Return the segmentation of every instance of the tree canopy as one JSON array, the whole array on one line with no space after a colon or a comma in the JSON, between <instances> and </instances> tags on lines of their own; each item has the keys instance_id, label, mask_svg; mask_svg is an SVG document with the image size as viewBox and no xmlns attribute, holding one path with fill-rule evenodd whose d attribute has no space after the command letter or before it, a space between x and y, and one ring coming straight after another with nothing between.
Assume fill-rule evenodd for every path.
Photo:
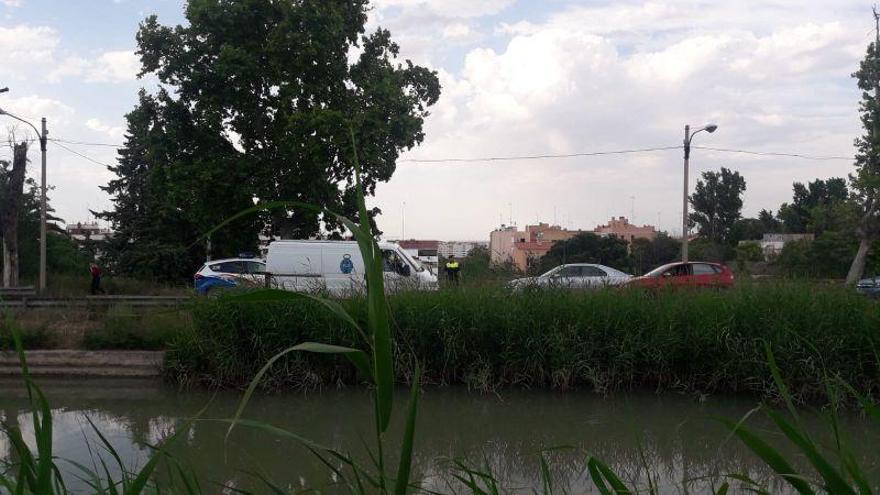
<instances>
[{"instance_id":1,"label":"tree canopy","mask_svg":"<svg viewBox=\"0 0 880 495\"><path fill-rule=\"evenodd\" d=\"M605 237L590 233L580 233L569 239L556 242L540 260L536 267L536 272L543 273L556 266L567 263L592 263L601 264L625 271L630 269L630 260L628 254L627 242L620 238L612 236Z\"/></svg>"},{"instance_id":2,"label":"tree canopy","mask_svg":"<svg viewBox=\"0 0 880 495\"><path fill-rule=\"evenodd\" d=\"M742 195L746 188L745 179L738 173L722 167L720 172L707 171L702 173L702 179L697 181L695 192L689 198L694 211L689 216L690 222L698 227L699 235L717 244L725 244L729 242L731 231L735 223L741 216L741 211L743 204Z\"/></svg>"},{"instance_id":3,"label":"tree canopy","mask_svg":"<svg viewBox=\"0 0 880 495\"><path fill-rule=\"evenodd\" d=\"M826 180L819 179L809 182L806 186L798 181L793 184L793 194L792 203L783 203L778 210L778 218L787 233L806 233L810 232L820 234L826 229L827 225L817 225L814 221L814 216L823 212L816 212L816 209L823 209L827 210L835 207L848 198L848 192L846 180L842 178L830 178Z\"/></svg>"},{"instance_id":4,"label":"tree canopy","mask_svg":"<svg viewBox=\"0 0 880 495\"><path fill-rule=\"evenodd\" d=\"M864 271L871 243L880 237L880 55L878 51L880 40L879 35L877 41L869 45L866 56L861 62L859 70L853 74L862 93L860 105L861 120L864 131L863 135L855 140L856 149L855 170L850 176L854 202L857 208L860 219L855 230L860 240L859 246L846 278L848 283L854 283L861 277Z\"/></svg>"}]
</instances>

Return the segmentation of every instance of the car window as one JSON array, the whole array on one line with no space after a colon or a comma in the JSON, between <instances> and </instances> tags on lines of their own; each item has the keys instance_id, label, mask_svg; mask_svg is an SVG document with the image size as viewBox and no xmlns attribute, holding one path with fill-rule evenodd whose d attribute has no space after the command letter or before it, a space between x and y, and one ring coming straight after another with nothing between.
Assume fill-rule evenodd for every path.
<instances>
[{"instance_id":1,"label":"car window","mask_svg":"<svg viewBox=\"0 0 880 495\"><path fill-rule=\"evenodd\" d=\"M557 272L556 275L560 277L576 277L581 276L581 267L577 266L566 266Z\"/></svg>"},{"instance_id":2,"label":"car window","mask_svg":"<svg viewBox=\"0 0 880 495\"><path fill-rule=\"evenodd\" d=\"M393 250L383 250L383 272L398 272L403 263L398 254Z\"/></svg>"},{"instance_id":3,"label":"car window","mask_svg":"<svg viewBox=\"0 0 880 495\"><path fill-rule=\"evenodd\" d=\"M248 261L244 263L247 273L252 274L260 274L265 272L265 266L263 263L252 261Z\"/></svg>"},{"instance_id":4,"label":"car window","mask_svg":"<svg viewBox=\"0 0 880 495\"><path fill-rule=\"evenodd\" d=\"M665 276L680 277L688 276L689 274L688 265L680 264L681 265L676 265L666 270L663 275Z\"/></svg>"},{"instance_id":5,"label":"car window","mask_svg":"<svg viewBox=\"0 0 880 495\"><path fill-rule=\"evenodd\" d=\"M210 265L210 269L214 272L221 273L231 273L235 274L242 273L242 265L238 262L231 261L229 262L223 262Z\"/></svg>"},{"instance_id":6,"label":"car window","mask_svg":"<svg viewBox=\"0 0 880 495\"><path fill-rule=\"evenodd\" d=\"M694 275L715 275L716 273L715 267L711 265L700 263L694 263L693 266L693 271Z\"/></svg>"},{"instance_id":7,"label":"car window","mask_svg":"<svg viewBox=\"0 0 880 495\"><path fill-rule=\"evenodd\" d=\"M605 277L609 275L603 270L597 267L589 266L585 266L581 267L582 271L582 276L589 277Z\"/></svg>"}]
</instances>

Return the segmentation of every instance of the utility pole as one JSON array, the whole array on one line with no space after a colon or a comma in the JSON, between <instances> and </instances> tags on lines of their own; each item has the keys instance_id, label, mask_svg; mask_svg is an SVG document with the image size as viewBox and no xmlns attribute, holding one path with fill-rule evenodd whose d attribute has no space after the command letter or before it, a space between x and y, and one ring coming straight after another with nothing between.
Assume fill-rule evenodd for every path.
<instances>
[{"instance_id":1,"label":"utility pole","mask_svg":"<svg viewBox=\"0 0 880 495\"><path fill-rule=\"evenodd\" d=\"M683 191L683 204L682 227L682 246L681 253L683 262L688 262L688 256L688 186L689 166L690 144L690 126L686 124L685 129L684 152L684 168Z\"/></svg>"},{"instance_id":2,"label":"utility pole","mask_svg":"<svg viewBox=\"0 0 880 495\"><path fill-rule=\"evenodd\" d=\"M42 294L46 289L47 285L47 183L46 179L47 173L47 142L48 138L47 121L44 116L41 120L42 133L40 138L41 150L41 203L40 216L41 222L40 233L40 262L39 285L39 290Z\"/></svg>"},{"instance_id":3,"label":"utility pole","mask_svg":"<svg viewBox=\"0 0 880 495\"><path fill-rule=\"evenodd\" d=\"M692 139L694 135L702 131L706 131L711 134L717 129L717 125L711 123L691 133L689 124L685 126L685 137L683 145L684 155L683 205L682 216L682 262L688 262L688 221L688 209L689 205L688 200L688 189L689 159Z\"/></svg>"}]
</instances>

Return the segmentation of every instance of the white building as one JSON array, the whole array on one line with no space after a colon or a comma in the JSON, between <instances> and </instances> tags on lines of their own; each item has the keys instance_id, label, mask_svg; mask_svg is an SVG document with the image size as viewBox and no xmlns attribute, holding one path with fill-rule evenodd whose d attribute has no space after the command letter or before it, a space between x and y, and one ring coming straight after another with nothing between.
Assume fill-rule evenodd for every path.
<instances>
[{"instance_id":1,"label":"white building","mask_svg":"<svg viewBox=\"0 0 880 495\"><path fill-rule=\"evenodd\" d=\"M488 243L481 241L451 241L447 242L439 242L438 251L439 256L446 258L452 257L455 258L464 258L474 249L478 247L488 247Z\"/></svg>"},{"instance_id":2,"label":"white building","mask_svg":"<svg viewBox=\"0 0 880 495\"><path fill-rule=\"evenodd\" d=\"M97 222L79 222L75 224L67 224L65 231L69 237L78 243L82 243L86 241L90 241L99 242L107 240L113 233L111 229L105 227L101 227Z\"/></svg>"}]
</instances>

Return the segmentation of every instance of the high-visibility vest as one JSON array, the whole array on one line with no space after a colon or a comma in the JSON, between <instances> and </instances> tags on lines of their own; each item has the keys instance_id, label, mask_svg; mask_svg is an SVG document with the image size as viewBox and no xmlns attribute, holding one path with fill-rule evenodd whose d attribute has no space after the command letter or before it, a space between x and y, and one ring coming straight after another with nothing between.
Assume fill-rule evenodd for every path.
<instances>
[{"instance_id":1,"label":"high-visibility vest","mask_svg":"<svg viewBox=\"0 0 880 495\"><path fill-rule=\"evenodd\" d=\"M449 262L446 264L446 268L449 269L458 269L459 267L459 263L457 262Z\"/></svg>"}]
</instances>

